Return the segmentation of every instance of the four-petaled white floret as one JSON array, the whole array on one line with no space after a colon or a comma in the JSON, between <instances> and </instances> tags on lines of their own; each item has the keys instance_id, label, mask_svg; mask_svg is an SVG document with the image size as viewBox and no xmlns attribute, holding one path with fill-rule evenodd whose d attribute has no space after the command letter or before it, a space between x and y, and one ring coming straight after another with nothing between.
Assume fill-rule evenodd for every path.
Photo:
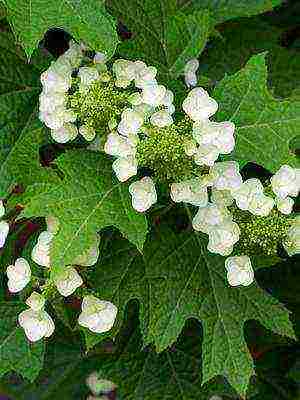
<instances>
[{"instance_id":1,"label":"four-petaled white floret","mask_svg":"<svg viewBox=\"0 0 300 400\"><path fill-rule=\"evenodd\" d=\"M235 256L233 257L228 257L225 262L225 267L227 271L227 277L228 283L232 286L249 286L253 282L254 278L254 272L252 267L250 258L247 256Z\"/></svg>"},{"instance_id":2,"label":"four-petaled white floret","mask_svg":"<svg viewBox=\"0 0 300 400\"><path fill-rule=\"evenodd\" d=\"M29 263L23 258L17 258L14 265L10 265L7 267L6 274L8 278L8 288L11 293L15 293L19 292L25 288L30 281L31 277L31 271Z\"/></svg>"},{"instance_id":3,"label":"four-petaled white floret","mask_svg":"<svg viewBox=\"0 0 300 400\"><path fill-rule=\"evenodd\" d=\"M117 308L112 302L100 300L94 296L88 295L83 298L82 305L82 311L78 319L78 323L82 326L87 328L91 331L95 333L103 333L109 331L113 326L116 318L117 312Z\"/></svg>"}]
</instances>

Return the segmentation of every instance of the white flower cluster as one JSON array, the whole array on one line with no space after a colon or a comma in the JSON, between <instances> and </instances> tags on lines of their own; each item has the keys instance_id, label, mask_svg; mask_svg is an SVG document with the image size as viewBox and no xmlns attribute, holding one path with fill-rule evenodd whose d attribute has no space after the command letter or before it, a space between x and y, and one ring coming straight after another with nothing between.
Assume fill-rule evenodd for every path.
<instances>
[{"instance_id":1,"label":"white flower cluster","mask_svg":"<svg viewBox=\"0 0 300 400\"><path fill-rule=\"evenodd\" d=\"M48 313L44 310L45 302L45 298L37 292L33 292L26 302L30 309L24 311L19 315L18 320L20 325L24 330L27 337L31 342L35 342L45 337L50 337L53 333L55 328L54 323L52 319Z\"/></svg>"},{"instance_id":2,"label":"white flower cluster","mask_svg":"<svg viewBox=\"0 0 300 400\"><path fill-rule=\"evenodd\" d=\"M45 337L51 336L54 330L54 324L51 318L44 309L45 302L45 298L40 294L33 292L26 302L30 308L19 315L19 323L23 328L28 339L33 342ZM79 317L78 321L80 325L87 327L94 332L101 333L110 330L114 323L118 309L111 303L107 301L102 301L93 296L87 296L83 299L82 306L82 312ZM48 229L40 234L37 243L33 249L32 254L32 259L40 265L50 268L50 247L52 239L59 229L59 221L55 218L51 216L46 219ZM31 279L31 270L27 261L22 258L18 258L13 265L7 266L8 287L10 292L16 293L24 289ZM53 277L53 281L59 293L65 297L69 296L84 283L77 270L72 266L66 266L63 271ZM95 264L99 256L99 236L97 236L94 243L89 250L82 255L75 258L74 264L85 266L91 266Z\"/></svg>"},{"instance_id":3,"label":"white flower cluster","mask_svg":"<svg viewBox=\"0 0 300 400\"><path fill-rule=\"evenodd\" d=\"M81 46L73 42L70 42L70 48L54 62L51 65L48 70L41 75L41 81L43 88L40 98L39 108L40 112L39 117L51 131L52 138L59 143L65 143L75 138L78 134L77 128L74 124L77 118L76 114L71 110L67 108L68 92L72 84L72 73L74 69L79 67L83 56Z\"/></svg>"},{"instance_id":4,"label":"white flower cluster","mask_svg":"<svg viewBox=\"0 0 300 400\"><path fill-rule=\"evenodd\" d=\"M194 58L190 60L185 64L184 73L184 77L187 87L193 87L197 85L197 77L196 73L199 67L199 61L195 58Z\"/></svg>"},{"instance_id":5,"label":"white flower cluster","mask_svg":"<svg viewBox=\"0 0 300 400\"><path fill-rule=\"evenodd\" d=\"M54 140L59 143L65 143L75 139L79 133L88 141L92 141L95 137L95 132L92 127L85 125L80 126L78 129L75 123L78 116L67 106L68 100L68 93L72 84L72 74L81 64L83 57L83 47L71 41L69 49L54 62L51 65L48 70L41 75L41 81L43 90L40 96L39 114L40 118L51 131L51 135ZM94 81L100 79L99 71L106 69L105 63L106 59L105 55L101 53L96 53L94 60L95 66L79 68L78 77L80 81L79 90L85 93Z\"/></svg>"},{"instance_id":6,"label":"white flower cluster","mask_svg":"<svg viewBox=\"0 0 300 400\"><path fill-rule=\"evenodd\" d=\"M113 164L113 169L119 181L124 182L137 174L138 164L136 157L136 147L139 141L139 133L143 132L144 124L147 122L160 128L171 125L173 121L172 115L175 110L173 103L173 93L162 85L158 84L156 79L157 69L151 66L148 67L143 61L131 61L120 59L113 64L113 71L116 77L116 87L127 88L133 81L135 86L139 91L130 96L131 107L124 109L121 115L121 121L117 124L111 123L112 132L108 136L103 150L108 154L117 157ZM156 190L152 179L144 176L141 180L130 185L129 191L132 196L132 205L138 212L143 212L150 208L157 200Z\"/></svg>"},{"instance_id":7,"label":"white flower cluster","mask_svg":"<svg viewBox=\"0 0 300 400\"><path fill-rule=\"evenodd\" d=\"M188 156L193 157L194 161L197 165L203 165L212 166L218 158L220 154L227 154L231 153L235 146L234 133L235 127L233 123L228 121L222 122L221 123L210 121L210 117L215 114L218 108L217 102L209 96L209 95L202 87L196 87L190 91L183 103L183 108L185 112L193 121L193 133L192 131L193 140L188 141L185 151Z\"/></svg>"},{"instance_id":8,"label":"white flower cluster","mask_svg":"<svg viewBox=\"0 0 300 400\"><path fill-rule=\"evenodd\" d=\"M9 231L9 223L4 220L0 220L0 250L3 246L4 247ZM5 208L2 200L0 200L0 219L4 216L5 212Z\"/></svg>"}]
</instances>

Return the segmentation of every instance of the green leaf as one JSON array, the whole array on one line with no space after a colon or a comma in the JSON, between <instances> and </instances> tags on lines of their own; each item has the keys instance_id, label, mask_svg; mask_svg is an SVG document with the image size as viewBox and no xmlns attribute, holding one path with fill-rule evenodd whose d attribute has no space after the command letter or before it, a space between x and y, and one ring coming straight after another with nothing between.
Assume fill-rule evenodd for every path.
<instances>
[{"instance_id":1,"label":"green leaf","mask_svg":"<svg viewBox=\"0 0 300 400\"><path fill-rule=\"evenodd\" d=\"M121 400L149 400L158 399L191 400L197 399L202 400L206 400L215 395L225 395L232 398L236 394L220 376L211 383L202 387L201 382L201 359L200 344L198 338L199 332L190 327L186 331L187 334L182 336L176 345L172 346L171 350L158 354L150 348L144 348L138 334L134 334L130 337L125 346L120 353L115 356L109 355L102 357L99 371L99 375L104 378L113 381L117 386L117 393Z\"/></svg>"},{"instance_id":2,"label":"green leaf","mask_svg":"<svg viewBox=\"0 0 300 400\"><path fill-rule=\"evenodd\" d=\"M232 288L227 282L223 258L207 252L207 239L194 233L178 234L166 229L150 237L144 248L143 258L134 249L130 252L121 245L119 250L108 248L97 266L91 273L89 279L90 286L96 290L99 297L112 301L118 306L121 314L127 301L135 298L140 301L142 331L145 344L154 343L158 351L162 351L171 346L177 339L188 318L195 318L203 323L204 339L202 347L203 373L204 383L218 375L223 375L239 393L245 394L249 380L254 371L254 366L243 335L243 328L246 321L253 319L259 321L262 325L278 334L294 337L292 325L289 319L289 312L277 301L266 293L255 283L248 287ZM130 259L134 250L135 258ZM141 293L144 297L141 301Z\"/></svg>"},{"instance_id":3,"label":"green leaf","mask_svg":"<svg viewBox=\"0 0 300 400\"><path fill-rule=\"evenodd\" d=\"M289 148L290 142L299 134L300 124L300 101L278 100L274 98L267 88L267 71L264 53L251 58L244 69L231 76L226 76L217 86L213 92L213 96L219 104L219 110L216 116L217 120L230 120L236 124L236 145L232 155L234 159L254 162L274 172L283 164L287 163L292 166L300 165L296 156Z\"/></svg>"},{"instance_id":4,"label":"green leaf","mask_svg":"<svg viewBox=\"0 0 300 400\"><path fill-rule=\"evenodd\" d=\"M216 24L221 23L227 20L235 18L244 17L248 17L254 15L263 13L270 10L275 7L279 5L284 1L280 0L216 0L193 0L190 6L190 2L186 1L187 8L192 7L190 8L208 9L212 14Z\"/></svg>"},{"instance_id":5,"label":"green leaf","mask_svg":"<svg viewBox=\"0 0 300 400\"><path fill-rule=\"evenodd\" d=\"M231 75L239 71L253 55L268 51L266 59L268 67L268 84L272 89L277 97L286 97L290 96L293 90L300 85L300 72L299 68L300 56L296 50L284 48L279 45L282 35L283 29L271 25L267 23L260 17L251 18L228 22L219 28L222 36L222 41L218 38L214 39L206 50L202 55L200 60L199 75L200 80L203 74L210 78L213 82L217 82L222 79L227 74Z\"/></svg>"},{"instance_id":6,"label":"green leaf","mask_svg":"<svg viewBox=\"0 0 300 400\"><path fill-rule=\"evenodd\" d=\"M140 59L158 68L158 72L164 81L178 77L183 71L185 63L190 59L199 55L204 48L210 32L211 24L207 10L196 11L188 15L183 14L180 10L180 6L178 0L146 0L142 2L135 0L130 1L129 3L125 0L109 0L108 3L115 15L119 17L133 33L133 39L122 43L119 50L120 50L122 57Z\"/></svg>"},{"instance_id":7,"label":"green leaf","mask_svg":"<svg viewBox=\"0 0 300 400\"><path fill-rule=\"evenodd\" d=\"M88 395L88 389L85 383L86 377L94 370L100 366L96 358L89 358L82 350L78 344L69 337L62 342L56 338L56 342L47 346L47 351L45 357L45 365L40 374L34 382L30 383L26 380L15 380L13 376L7 376L0 380L0 389L2 393L12 398L20 400L31 400L35 399L42 400L50 400L56 398L60 398L65 400L80 399L85 399Z\"/></svg>"},{"instance_id":8,"label":"green leaf","mask_svg":"<svg viewBox=\"0 0 300 400\"><path fill-rule=\"evenodd\" d=\"M94 50L105 52L109 58L114 54L118 41L115 23L113 19L105 10L102 0L96 3L92 0L79 1L75 0L63 0L59 2L52 0L5 0L9 20L17 40L21 44L25 51L28 58L32 56L34 50L48 29L56 27L65 29L79 41L82 40Z\"/></svg>"},{"instance_id":9,"label":"green leaf","mask_svg":"<svg viewBox=\"0 0 300 400\"><path fill-rule=\"evenodd\" d=\"M53 241L51 248L51 261L53 270L59 270L65 265L71 264L76 257L92 246L95 233L108 226L115 226L133 243L141 250L147 234L147 223L144 215L136 212L132 207L127 184L120 183L113 177L111 163L104 155L84 150L70 151L60 157L57 161L57 166L64 174L64 179L60 185L41 184L32 186L28 193L26 207L22 215L26 217L54 215L60 220L60 229Z\"/></svg>"},{"instance_id":10,"label":"green leaf","mask_svg":"<svg viewBox=\"0 0 300 400\"><path fill-rule=\"evenodd\" d=\"M39 160L39 147L45 140L46 136L45 131L41 124L35 118L35 110L37 105L40 88L39 80L40 72L40 68L38 64L27 64L19 48L15 47L12 35L2 32L0 34L0 72L1 76L0 85L0 118L1 122L0 129L0 197L5 196L10 189L17 183L29 184L46 179L51 181L57 179L53 172L41 167Z\"/></svg>"},{"instance_id":11,"label":"green leaf","mask_svg":"<svg viewBox=\"0 0 300 400\"><path fill-rule=\"evenodd\" d=\"M35 344L30 344L26 338L23 330L17 326L17 315L24 309L24 305L21 303L8 302L2 301L0 304L0 311L1 315L0 324L0 377L10 371L14 371L20 374L25 378L32 381L37 377L42 367L44 356L44 342L40 342Z\"/></svg>"}]
</instances>

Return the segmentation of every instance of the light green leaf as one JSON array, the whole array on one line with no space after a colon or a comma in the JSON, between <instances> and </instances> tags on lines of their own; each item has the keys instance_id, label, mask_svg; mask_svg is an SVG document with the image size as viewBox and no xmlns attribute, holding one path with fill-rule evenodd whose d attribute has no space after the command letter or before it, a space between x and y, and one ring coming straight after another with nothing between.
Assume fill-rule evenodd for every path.
<instances>
[{"instance_id":1,"label":"light green leaf","mask_svg":"<svg viewBox=\"0 0 300 400\"><path fill-rule=\"evenodd\" d=\"M26 338L23 330L17 326L17 315L24 309L24 305L20 303L7 302L3 301L0 304L0 311L1 315L0 324L0 377L10 371L14 371L20 374L25 378L32 381L37 377L42 367L44 358L44 342L40 342L35 344L30 344Z\"/></svg>"},{"instance_id":2,"label":"light green leaf","mask_svg":"<svg viewBox=\"0 0 300 400\"><path fill-rule=\"evenodd\" d=\"M121 315L127 301L134 298L140 301L142 329L145 344L154 343L158 351L162 351L169 347L176 341L188 318L196 318L203 323L204 337L202 348L203 372L203 381L206 382L218 375L223 375L240 394L245 394L250 377L254 374L254 365L245 341L243 331L245 322L252 319L259 321L265 327L279 334L294 337L292 325L289 319L289 312L277 301L266 293L255 283L248 287L230 287L227 281L223 258L207 252L207 239L194 233L178 234L166 229L161 229L160 233L153 235L145 245L143 258L136 252L135 258L130 262L129 251L121 246L119 252L112 247L113 251L109 248L95 269L90 273L89 285L96 290L99 297L113 301L119 308Z\"/></svg>"},{"instance_id":3,"label":"light green leaf","mask_svg":"<svg viewBox=\"0 0 300 400\"><path fill-rule=\"evenodd\" d=\"M106 11L102 0L97 2L90 0L63 0L58 2L54 0L5 0L8 14L8 18L15 34L17 40L25 50L27 56L30 58L38 44L48 29L56 27L65 29L79 41L82 40L93 49L106 53L109 58L113 55L118 43L118 38L115 23L113 19Z\"/></svg>"},{"instance_id":4,"label":"light green leaf","mask_svg":"<svg viewBox=\"0 0 300 400\"><path fill-rule=\"evenodd\" d=\"M191 8L208 9L212 14L216 24L221 23L227 20L235 18L244 17L248 17L253 15L260 14L273 9L275 7L280 5L284 0L218 0L192 0L192 2L188 1L184 2L187 8Z\"/></svg>"},{"instance_id":5,"label":"light green leaf","mask_svg":"<svg viewBox=\"0 0 300 400\"><path fill-rule=\"evenodd\" d=\"M122 43L120 47L120 51L123 56L142 60L157 67L161 78L166 81L172 78L177 78L183 71L185 63L190 59L199 55L204 48L210 32L211 26L208 12L205 10L200 10L186 15L181 12L178 0L148 0L141 2L135 0L128 2L125 0L109 0L108 3L115 15L119 17L133 33L133 39Z\"/></svg>"},{"instance_id":6,"label":"light green leaf","mask_svg":"<svg viewBox=\"0 0 300 400\"><path fill-rule=\"evenodd\" d=\"M36 118L36 109L40 87L39 81L40 69L39 64L27 64L19 48L15 47L12 35L2 32L0 34L0 74L1 74L0 85L0 197L5 196L10 189L17 183L28 184L45 179L48 181L55 180L56 177L53 172L41 167L39 160L39 148L46 138L45 130Z\"/></svg>"},{"instance_id":7,"label":"light green leaf","mask_svg":"<svg viewBox=\"0 0 300 400\"><path fill-rule=\"evenodd\" d=\"M251 58L244 69L231 76L226 76L217 86L213 92L213 96L219 104L219 110L216 116L217 120L230 120L236 124L236 145L232 155L234 159L254 162L274 172L283 164L294 166L300 165L296 156L289 148L290 142L299 134L300 124L300 101L278 100L274 98L267 88L267 70L264 53Z\"/></svg>"},{"instance_id":8,"label":"light green leaf","mask_svg":"<svg viewBox=\"0 0 300 400\"><path fill-rule=\"evenodd\" d=\"M60 220L60 229L53 241L51 249L51 259L53 270L59 270L65 265L72 264L76 256L84 253L94 243L94 235L103 228L109 226L114 226L120 230L124 236L137 246L141 250L147 234L147 223L144 215L136 212L132 207L127 184L118 182L113 176L111 163L104 155L84 150L68 152L57 160L57 166L64 174L64 179L60 185L51 185L47 184L33 185L27 196L28 203L22 205L26 207L22 215L28 217L54 215Z\"/></svg>"}]
</instances>

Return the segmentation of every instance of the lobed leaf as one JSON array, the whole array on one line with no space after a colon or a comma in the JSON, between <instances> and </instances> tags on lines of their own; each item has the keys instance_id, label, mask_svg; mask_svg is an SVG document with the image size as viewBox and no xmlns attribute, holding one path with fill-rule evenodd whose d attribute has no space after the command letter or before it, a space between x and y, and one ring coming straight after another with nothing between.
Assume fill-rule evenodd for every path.
<instances>
[{"instance_id":1,"label":"lobed leaf","mask_svg":"<svg viewBox=\"0 0 300 400\"><path fill-rule=\"evenodd\" d=\"M109 58L114 54L118 41L115 23L113 19L106 11L102 0L96 2L92 0L63 0L58 2L54 0L5 0L8 15L8 19L12 27L17 40L21 44L25 51L28 58L31 57L40 40L42 40L45 32L51 28L60 28L64 29L74 36L78 41L82 40L93 49L101 52L105 52Z\"/></svg>"},{"instance_id":2,"label":"lobed leaf","mask_svg":"<svg viewBox=\"0 0 300 400\"><path fill-rule=\"evenodd\" d=\"M290 143L299 134L300 124L300 102L291 99L281 100L275 99L267 88L267 69L265 59L265 54L259 54L251 58L243 69L231 76L227 76L219 82L214 91L213 96L219 104L219 110L215 117L221 121L226 120L234 122L236 129L236 147L231 155L234 159L248 161L256 163L275 173L283 163L299 167L300 163L295 153L290 150Z\"/></svg>"},{"instance_id":3,"label":"lobed leaf","mask_svg":"<svg viewBox=\"0 0 300 400\"><path fill-rule=\"evenodd\" d=\"M279 334L294 338L293 328L289 318L289 312L277 301L266 293L255 283L248 287L234 288L227 283L223 257L213 255L206 250L207 240L201 235L192 233L186 234L176 234L168 229L163 229L158 233L150 237L145 246L143 258L133 248L130 253L124 242L117 252L114 247L109 246L106 254L101 259L96 269L91 272L89 279L90 286L96 290L99 297L112 301L119 307L121 320L126 303L134 298L140 301L140 313L141 327L145 344L154 343L159 352L171 346L177 339L188 319L195 318L202 322L204 333L202 349L203 371L203 381L206 382L218 375L223 375L240 394L245 394L250 377L254 374L254 365L244 338L243 329L245 322L252 319L259 321L265 327Z\"/></svg>"},{"instance_id":4,"label":"lobed leaf","mask_svg":"<svg viewBox=\"0 0 300 400\"><path fill-rule=\"evenodd\" d=\"M54 271L59 270L66 265L71 264L76 257L92 246L94 239L94 235L104 227L113 226L119 229L122 233L126 237L141 250L147 234L147 223L144 215L138 213L132 208L128 189L128 185L119 183L113 176L111 164L106 156L89 151L81 150L74 150L62 155L57 161L57 166L64 174L64 178L61 184L57 185L46 184L34 185L29 190L26 207L22 215L26 217L53 215L59 219L60 229L53 241L51 248L51 262Z\"/></svg>"}]
</instances>

